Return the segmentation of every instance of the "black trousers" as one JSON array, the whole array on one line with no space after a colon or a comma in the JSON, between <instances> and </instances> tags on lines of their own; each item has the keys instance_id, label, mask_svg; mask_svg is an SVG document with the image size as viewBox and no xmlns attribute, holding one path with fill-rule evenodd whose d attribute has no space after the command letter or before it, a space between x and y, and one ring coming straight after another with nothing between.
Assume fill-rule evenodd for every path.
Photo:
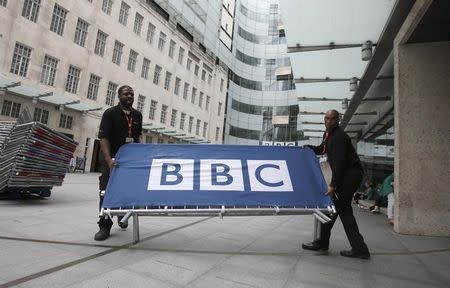
<instances>
[{"instance_id":1,"label":"black trousers","mask_svg":"<svg viewBox=\"0 0 450 288\"><path fill-rule=\"evenodd\" d=\"M101 154L100 157L100 168L101 174L99 177L99 212L101 209L104 198L104 195L101 195L102 191L105 191L109 180L110 174L110 170L106 162L102 156ZM99 218L98 224L100 228L100 229L105 228L111 229L113 222L108 216L104 216Z\"/></svg>"},{"instance_id":2,"label":"black trousers","mask_svg":"<svg viewBox=\"0 0 450 288\"><path fill-rule=\"evenodd\" d=\"M336 190L336 194L333 200L337 213L332 216L330 222L321 226L321 232L320 241L322 246L328 247L331 234L331 230L338 216L339 216L343 224L345 232L353 250L361 252L368 252L368 248L361 234L360 234L356 220L353 214L351 203L353 195L356 191L362 179L362 172L357 169L349 170L344 173L343 183L341 188Z\"/></svg>"}]
</instances>

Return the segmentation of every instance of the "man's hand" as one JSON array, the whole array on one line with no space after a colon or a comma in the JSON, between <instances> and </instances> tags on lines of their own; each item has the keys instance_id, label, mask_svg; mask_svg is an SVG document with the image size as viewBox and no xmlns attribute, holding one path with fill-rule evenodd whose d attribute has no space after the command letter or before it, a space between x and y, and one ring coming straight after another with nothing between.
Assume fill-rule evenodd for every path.
<instances>
[{"instance_id":1,"label":"man's hand","mask_svg":"<svg viewBox=\"0 0 450 288\"><path fill-rule=\"evenodd\" d=\"M335 195L335 188L333 186L329 185L328 187L328 191L324 194L331 197L334 197L336 195L336 198L338 198L336 194Z\"/></svg>"},{"instance_id":2,"label":"man's hand","mask_svg":"<svg viewBox=\"0 0 450 288\"><path fill-rule=\"evenodd\" d=\"M110 172L113 168L113 167L117 165L117 163L115 159L116 158L110 158L106 161L110 170Z\"/></svg>"}]
</instances>

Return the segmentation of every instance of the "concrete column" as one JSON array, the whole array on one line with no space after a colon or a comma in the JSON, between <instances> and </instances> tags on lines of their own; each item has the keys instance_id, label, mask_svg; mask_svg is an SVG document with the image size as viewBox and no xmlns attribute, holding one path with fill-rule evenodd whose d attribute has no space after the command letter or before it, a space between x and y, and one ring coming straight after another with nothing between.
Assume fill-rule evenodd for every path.
<instances>
[{"instance_id":1,"label":"concrete column","mask_svg":"<svg viewBox=\"0 0 450 288\"><path fill-rule=\"evenodd\" d=\"M431 43L407 44L397 44L394 49L395 97L395 178L394 185L396 202L395 207L395 230L400 233L421 235L450 236L450 117L450 49L450 42L435 42Z\"/></svg>"}]
</instances>

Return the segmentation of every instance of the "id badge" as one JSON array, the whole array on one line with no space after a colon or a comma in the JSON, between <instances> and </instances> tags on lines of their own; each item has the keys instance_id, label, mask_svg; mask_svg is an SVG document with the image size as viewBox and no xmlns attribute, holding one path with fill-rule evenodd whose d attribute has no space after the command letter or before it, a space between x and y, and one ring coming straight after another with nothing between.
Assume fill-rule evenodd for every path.
<instances>
[{"instance_id":1,"label":"id badge","mask_svg":"<svg viewBox=\"0 0 450 288\"><path fill-rule=\"evenodd\" d=\"M129 143L133 143L134 142L134 138L130 137L126 137L126 141L124 142Z\"/></svg>"}]
</instances>

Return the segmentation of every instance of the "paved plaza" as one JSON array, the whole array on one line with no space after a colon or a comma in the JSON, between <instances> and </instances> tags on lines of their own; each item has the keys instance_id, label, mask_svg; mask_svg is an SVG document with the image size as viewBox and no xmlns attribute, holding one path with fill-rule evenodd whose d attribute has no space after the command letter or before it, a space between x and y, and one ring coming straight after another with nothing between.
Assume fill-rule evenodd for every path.
<instances>
[{"instance_id":1,"label":"paved plaza","mask_svg":"<svg viewBox=\"0 0 450 288\"><path fill-rule=\"evenodd\" d=\"M450 238L399 235L389 226L385 215L374 215L355 209L360 229L372 253L371 261L339 257L339 250L350 248L339 219L333 230L330 251L325 255L299 249L302 243L311 239L313 231L313 217L306 216L214 217L140 217L141 242L132 245L132 228L124 231L114 225L112 229L112 236L104 242L95 242L92 237L97 230L98 174L67 174L63 187L55 187L49 199L0 200L0 287L228 287L281 287L285 288L308 287L450 287Z\"/></svg>"}]
</instances>

